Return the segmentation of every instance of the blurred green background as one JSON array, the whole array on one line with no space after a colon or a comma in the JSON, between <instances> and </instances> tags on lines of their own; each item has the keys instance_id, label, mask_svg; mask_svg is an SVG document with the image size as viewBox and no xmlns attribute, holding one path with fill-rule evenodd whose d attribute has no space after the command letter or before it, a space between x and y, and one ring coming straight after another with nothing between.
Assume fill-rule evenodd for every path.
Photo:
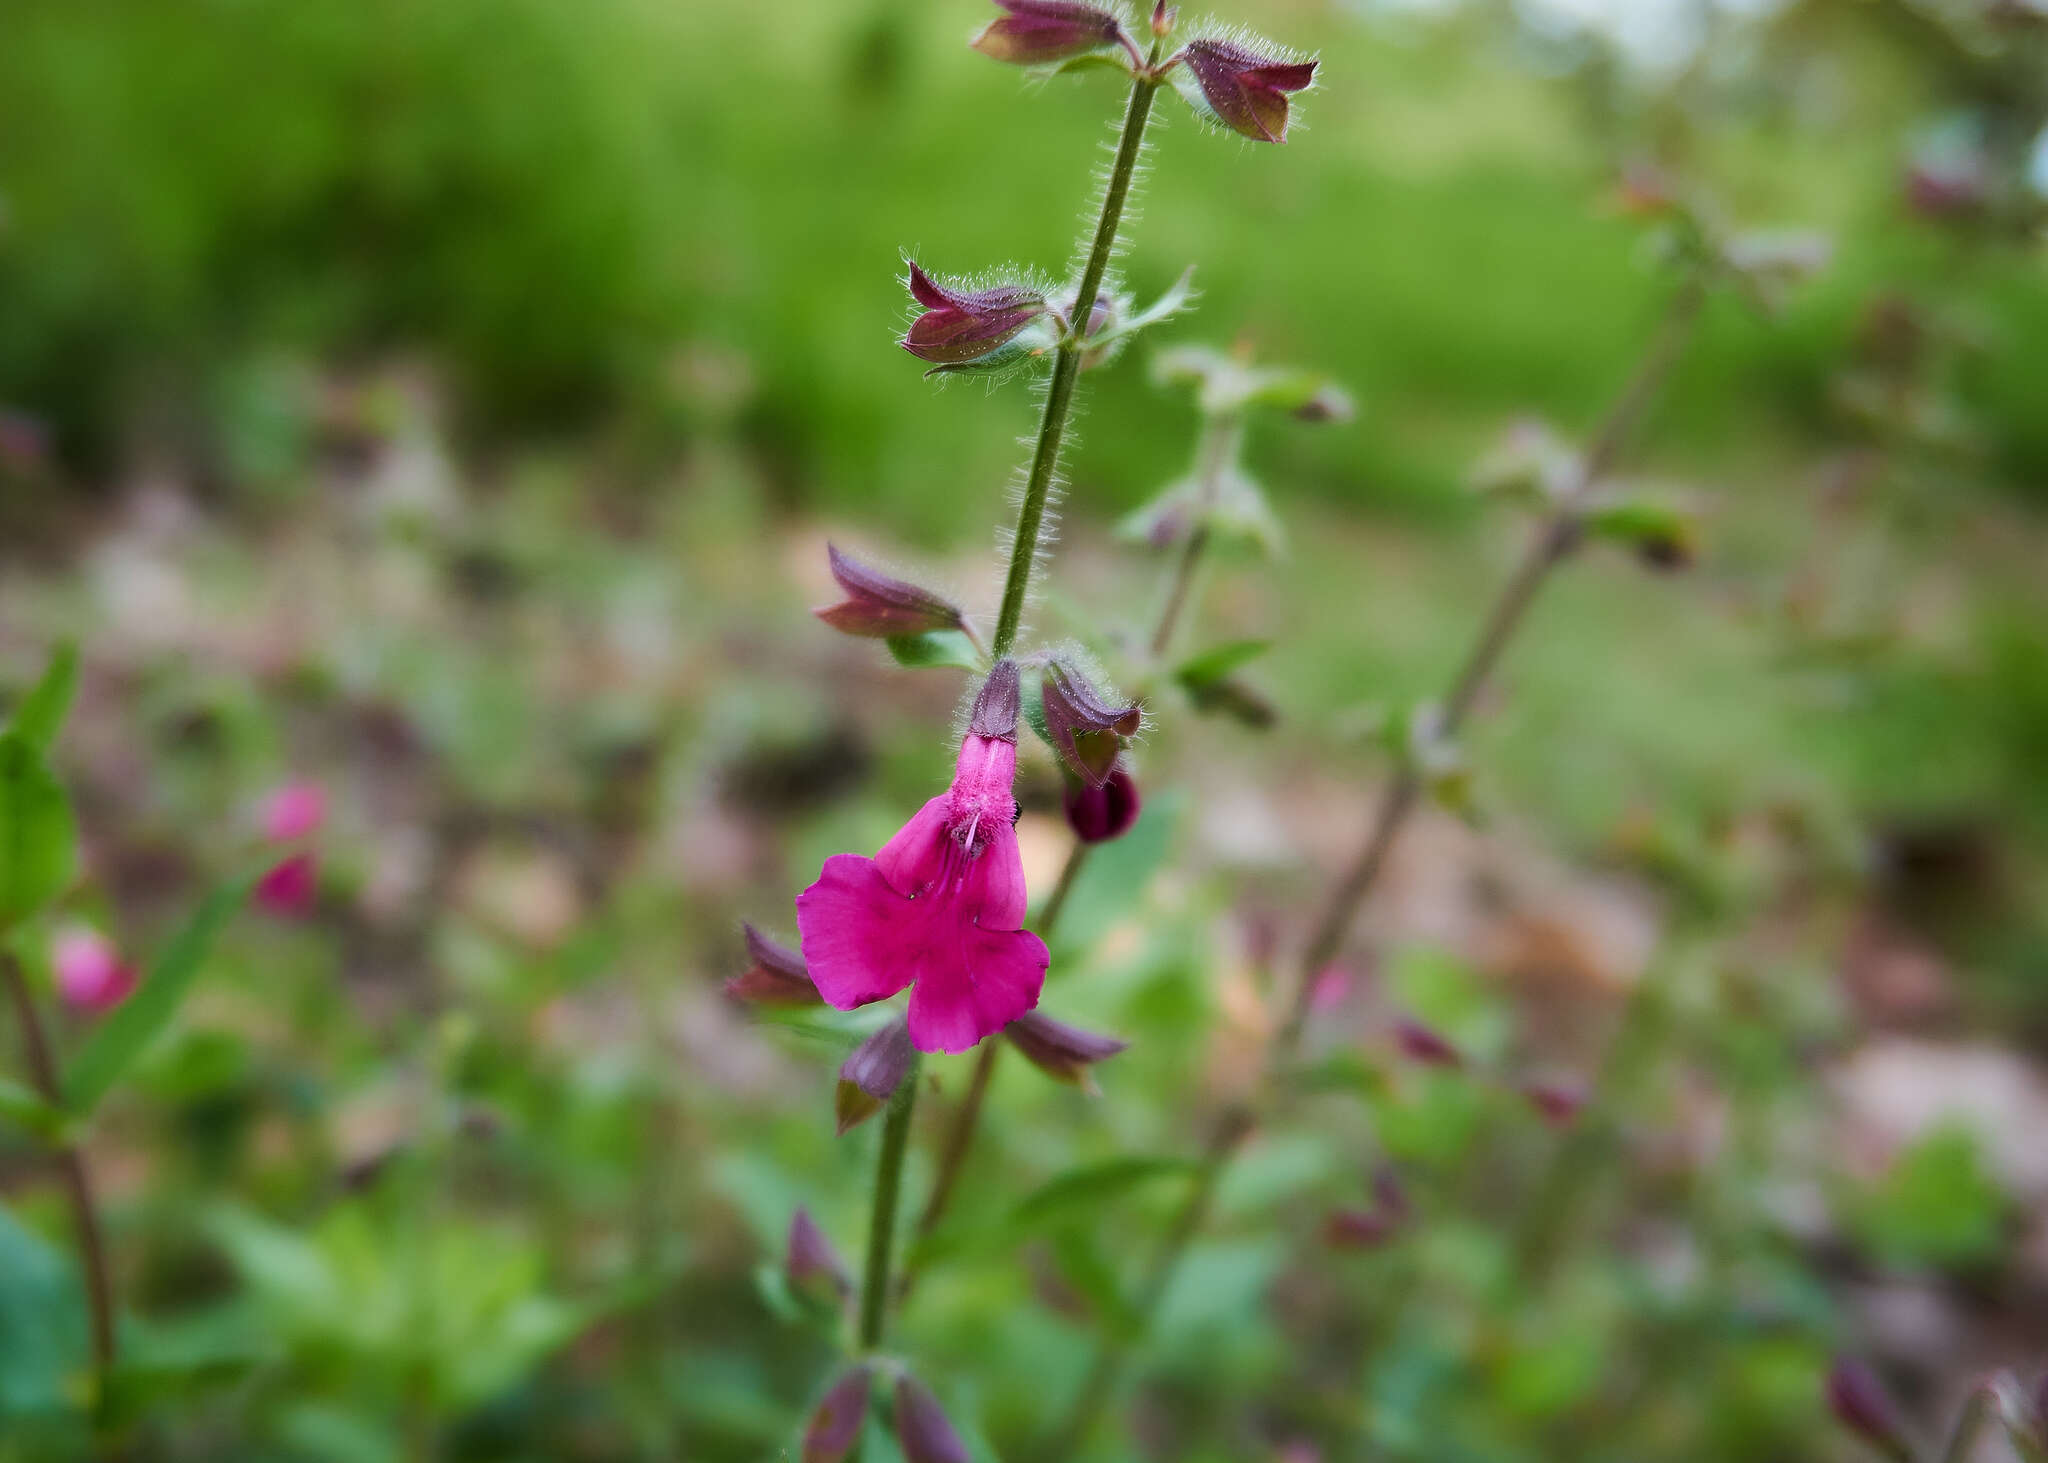
<instances>
[{"instance_id":1,"label":"blurred green background","mask_svg":"<svg viewBox=\"0 0 2048 1463\"><path fill-rule=\"evenodd\" d=\"M1977 1371L2048 1347L2048 1177L2027 1139L2048 1107L2048 253L2048 17L2024 0L1375 4L1277 0L1225 14L1324 58L1284 149L1209 134L1168 98L1122 271L1144 299L1195 265L1199 307L1091 377L1039 631L1122 653L1158 604L1162 566L1111 541L1113 521L1186 470L1196 417L1144 369L1156 344L1205 340L1328 371L1358 399L1346 425L1257 424L1247 454L1291 534L1285 560L1216 564L1188 641L1274 640L1251 674L1280 717L1260 734L1164 701L1140 756L1149 814L1076 891L1047 1007L1134 1038L1093 1103L1008 1064L961 1208L961 1243L923 1282L900 1342L989 1456L1019 1456L1069 1390L1173 1198L1170 1185L1118 1189L1017 1244L1003 1217L1032 1188L1093 1159L1188 1152L1249 1067L1270 926L1291 941L1387 770L1363 730L1380 710L1439 693L1525 531L1469 489L1471 465L1520 414L1583 433L1622 384L1672 286L1616 183L1651 166L1709 198L1729 226L1821 229L1832 264L1773 312L1723 292L1625 465L1702 510L1700 563L1671 577L1594 549L1549 591L1470 737L1481 826L1434 814L1346 954L1356 985L1318 1040L1332 1087L1253 1145L1095 1455L1106 1458L1749 1459L1856 1456L1819 1401L1832 1352L1872 1355L1931 1437ZM749 1026L718 999L744 917L789 934L789 899L831 851L873 848L939 781L955 680L901 670L816 625L827 533L991 607L1027 389L927 382L898 349L906 253L938 272L1063 267L1121 103L1100 74L1036 81L968 51L979 0L10 1L0 29L0 688L26 686L54 638L80 637L88 675L59 766L78 798L90 861L65 910L147 950L203 881L246 851L253 799L293 775L335 797L313 922L246 921L185 1021L95 1136L132 1328L124 1445L143 1458L776 1458L790 1447L831 1351L778 1297L773 1262L795 1203L857 1250L874 1129L831 1137L832 1042ZM81 1338L58 1198L31 1149L0 1148L0 1459L96 1456L73 1404ZM1391 1062L1384 1020L1399 1009L1434 1020L1501 1069L1604 1070L1607 1098L1578 1133L1552 1135L1501 1088ZM1415 1232L1368 1256L1325 1247L1316 1220L1390 1157L1421 1196ZM1041 758L1024 782L1033 881L1058 868L1057 785ZM937 1061L910 1192L965 1068Z\"/></svg>"}]
</instances>

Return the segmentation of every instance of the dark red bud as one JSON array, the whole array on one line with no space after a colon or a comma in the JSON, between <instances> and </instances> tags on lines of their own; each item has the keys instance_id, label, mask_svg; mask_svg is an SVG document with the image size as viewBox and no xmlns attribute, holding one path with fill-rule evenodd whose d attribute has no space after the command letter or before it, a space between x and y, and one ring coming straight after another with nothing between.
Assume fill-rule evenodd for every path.
<instances>
[{"instance_id":1,"label":"dark red bud","mask_svg":"<svg viewBox=\"0 0 2048 1463\"><path fill-rule=\"evenodd\" d=\"M1150 28L1155 37L1163 39L1171 35L1178 21L1179 7L1167 3L1167 0L1155 0L1150 19Z\"/></svg>"},{"instance_id":2,"label":"dark red bud","mask_svg":"<svg viewBox=\"0 0 2048 1463\"><path fill-rule=\"evenodd\" d=\"M870 1368L864 1364L848 1368L832 1385L813 1412L805 1430L802 1447L802 1463L842 1463L854 1453L859 1441L869 1404L870 1390Z\"/></svg>"},{"instance_id":3,"label":"dark red bud","mask_svg":"<svg viewBox=\"0 0 2048 1463\"><path fill-rule=\"evenodd\" d=\"M912 324L901 345L918 358L937 365L957 365L980 360L1001 348L1046 312L1048 303L1038 291L1022 284L1007 284L976 291L959 290L938 285L914 261L909 264L909 292L925 309Z\"/></svg>"},{"instance_id":4,"label":"dark red bud","mask_svg":"<svg viewBox=\"0 0 2048 1463\"><path fill-rule=\"evenodd\" d=\"M1082 1030L1033 1011L1006 1026L1004 1035L1033 1064L1057 1080L1081 1087L1092 1094L1096 1091L1089 1068L1128 1049L1129 1042Z\"/></svg>"},{"instance_id":5,"label":"dark red bud","mask_svg":"<svg viewBox=\"0 0 2048 1463\"><path fill-rule=\"evenodd\" d=\"M1335 1209L1326 1217L1323 1228L1325 1242L1334 1248L1359 1250L1379 1248L1393 1239L1401 1226L1399 1219L1379 1209L1354 1208Z\"/></svg>"},{"instance_id":6,"label":"dark red bud","mask_svg":"<svg viewBox=\"0 0 2048 1463\"><path fill-rule=\"evenodd\" d=\"M1397 1048L1408 1059L1422 1065L1450 1068L1462 1067L1463 1059L1457 1048L1447 1039L1431 1028L1409 1018L1399 1018L1394 1022L1393 1033Z\"/></svg>"},{"instance_id":7,"label":"dark red bud","mask_svg":"<svg viewBox=\"0 0 2048 1463\"><path fill-rule=\"evenodd\" d=\"M820 1004L822 1000L809 976L806 964L798 952L771 939L750 924L744 924L743 929L751 961L749 968L740 975L727 981L724 988L728 997L753 1004L797 1006Z\"/></svg>"},{"instance_id":8,"label":"dark red bud","mask_svg":"<svg viewBox=\"0 0 2048 1463\"><path fill-rule=\"evenodd\" d=\"M1825 1391L1828 1406L1839 1422L1890 1456L1900 1459L1910 1459L1911 1453L1894 1403L1873 1371L1857 1358L1838 1357L1826 1378Z\"/></svg>"},{"instance_id":9,"label":"dark red bud","mask_svg":"<svg viewBox=\"0 0 2048 1463\"><path fill-rule=\"evenodd\" d=\"M959 608L941 596L905 581L884 575L828 544L832 575L848 597L840 603L812 612L830 626L850 635L879 638L911 635L960 627L965 619Z\"/></svg>"},{"instance_id":10,"label":"dark red bud","mask_svg":"<svg viewBox=\"0 0 2048 1463\"><path fill-rule=\"evenodd\" d=\"M1007 14L991 22L972 42L972 47L997 60L1028 66L1065 60L1118 42L1120 32L1117 18L1109 12L1071 0L995 0Z\"/></svg>"},{"instance_id":11,"label":"dark red bud","mask_svg":"<svg viewBox=\"0 0 2048 1463\"><path fill-rule=\"evenodd\" d=\"M1135 781L1119 763L1100 786L1094 787L1077 780L1065 780L1064 810L1071 830L1082 842L1092 844L1111 841L1122 836L1135 824L1141 809L1141 800Z\"/></svg>"},{"instance_id":12,"label":"dark red bud","mask_svg":"<svg viewBox=\"0 0 2048 1463\"><path fill-rule=\"evenodd\" d=\"M1572 1078L1530 1079L1521 1089L1531 1105L1546 1122L1558 1127L1565 1127L1574 1122L1587 1103L1590 1095L1584 1083Z\"/></svg>"},{"instance_id":13,"label":"dark red bud","mask_svg":"<svg viewBox=\"0 0 2048 1463\"><path fill-rule=\"evenodd\" d=\"M1296 61L1277 51L1267 54L1232 41L1212 37L1191 42L1180 54L1215 120L1254 141L1284 142L1289 119L1288 95L1312 86L1318 61Z\"/></svg>"},{"instance_id":14,"label":"dark red bud","mask_svg":"<svg viewBox=\"0 0 2048 1463\"><path fill-rule=\"evenodd\" d=\"M1064 662L1056 660L1046 666L1041 683L1041 697L1047 733L1056 751L1074 774L1093 787L1102 785L1114 769L1122 741L1136 734L1143 722L1141 704L1116 705L1104 699L1084 674Z\"/></svg>"},{"instance_id":15,"label":"dark red bud","mask_svg":"<svg viewBox=\"0 0 2048 1463\"><path fill-rule=\"evenodd\" d=\"M893 1095L915 1062L916 1052L905 1021L899 1018L877 1031L852 1052L841 1066L835 1098L836 1131L841 1135L876 1113Z\"/></svg>"},{"instance_id":16,"label":"dark red bud","mask_svg":"<svg viewBox=\"0 0 2048 1463\"><path fill-rule=\"evenodd\" d=\"M787 1240L785 1272L794 1290L842 1298L853 1290L850 1274L840 1256L805 1208L800 1207L793 1213Z\"/></svg>"},{"instance_id":17,"label":"dark red bud","mask_svg":"<svg viewBox=\"0 0 2048 1463\"><path fill-rule=\"evenodd\" d=\"M969 734L987 738L1014 741L1021 709L1021 686L1019 670L1015 662L1007 657L996 663L978 694L970 717Z\"/></svg>"},{"instance_id":18,"label":"dark red bud","mask_svg":"<svg viewBox=\"0 0 2048 1463\"><path fill-rule=\"evenodd\" d=\"M897 1381L895 1420L898 1441L907 1463L970 1463L970 1454L931 1391L913 1376L905 1372Z\"/></svg>"}]
</instances>

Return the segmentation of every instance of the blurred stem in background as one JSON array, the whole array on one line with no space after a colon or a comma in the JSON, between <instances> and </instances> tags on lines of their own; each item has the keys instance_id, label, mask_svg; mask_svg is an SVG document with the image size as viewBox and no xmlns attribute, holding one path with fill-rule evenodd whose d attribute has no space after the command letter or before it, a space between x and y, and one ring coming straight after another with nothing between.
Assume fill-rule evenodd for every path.
<instances>
[{"instance_id":1,"label":"blurred stem in background","mask_svg":"<svg viewBox=\"0 0 2048 1463\"><path fill-rule=\"evenodd\" d=\"M1462 724L1551 571L1578 545L1582 515L1591 491L1612 471L1619 452L1664 384L1692 336L1707 294L1706 266L1695 263L1671 294L1649 347L1603 419L1572 480L1538 530L1522 562L1497 599L1437 715L1435 735L1448 740ZM1189 1194L1170 1223L1135 1306L1130 1338L1103 1339L1076 1401L1043 1457L1066 1460L1076 1456L1100 1411L1121 1382L1133 1340L1142 1339L1187 1250L1204 1223L1223 1172L1256 1123L1252 1112L1235 1108L1222 1117L1202 1157ZM1267 1087L1285 1077L1299 1051L1318 973L1337 955L1359 908L1381 874L1393 844L1424 792L1423 772L1410 762L1398 769L1381 798L1361 852L1333 886L1302 954L1288 1016L1267 1053Z\"/></svg>"},{"instance_id":2,"label":"blurred stem in background","mask_svg":"<svg viewBox=\"0 0 2048 1463\"><path fill-rule=\"evenodd\" d=\"M997 660L1009 654L1016 643L1035 565L1045 510L1055 482L1093 304L1105 281L1144 145L1145 133L1159 79L1148 69L1135 74L1112 168L1104 183L1100 207L1067 326L1058 346L1012 542L1001 607L989 650ZM892 1100L878 1165L866 1271L861 1298L860 1346L872 1349L882 1336L888 1302L894 1223L917 1070L914 1066ZM957 1172L970 1148L995 1059L996 1042L985 1041L966 1102L945 1149L939 1181L919 1227L926 1232L941 1218ZM1084 855L1077 846L1040 921L1041 934L1052 926ZM1156 65L1159 45L1155 42L1151 62Z\"/></svg>"},{"instance_id":3,"label":"blurred stem in background","mask_svg":"<svg viewBox=\"0 0 2048 1463\"><path fill-rule=\"evenodd\" d=\"M96 1407L105 1404L107 1385L117 1357L115 1314L110 1266L92 1184L83 1152L76 1139L65 1138L56 1152L76 1230L89 1311ZM22 965L12 951L0 949L0 962L21 1029L23 1046L36 1088L54 1109L63 1105L62 1084L53 1049Z\"/></svg>"},{"instance_id":4,"label":"blurred stem in background","mask_svg":"<svg viewBox=\"0 0 2048 1463\"><path fill-rule=\"evenodd\" d=\"M1218 498L1221 474L1236 460L1244 432L1243 414L1232 412L1207 419L1198 455L1200 464L1200 494L1196 509L1196 523L1175 566L1161 614L1148 645L1154 661L1162 660L1168 652L1210 540L1209 515Z\"/></svg>"}]
</instances>

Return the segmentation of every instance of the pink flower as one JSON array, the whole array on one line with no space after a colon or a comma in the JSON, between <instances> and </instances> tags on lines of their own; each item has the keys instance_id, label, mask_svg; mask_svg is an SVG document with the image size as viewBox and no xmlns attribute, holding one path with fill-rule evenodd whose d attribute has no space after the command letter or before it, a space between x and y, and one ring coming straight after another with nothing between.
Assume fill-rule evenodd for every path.
<instances>
[{"instance_id":1,"label":"pink flower","mask_svg":"<svg viewBox=\"0 0 2048 1463\"><path fill-rule=\"evenodd\" d=\"M256 885L253 896L259 906L276 915L295 918L310 914L317 898L317 864L313 854L307 852L293 855L272 868Z\"/></svg>"},{"instance_id":2,"label":"pink flower","mask_svg":"<svg viewBox=\"0 0 2048 1463\"><path fill-rule=\"evenodd\" d=\"M1050 957L1041 939L1022 929L1028 896L1014 827L1019 677L1014 661L998 662L976 702L949 791L928 801L873 858L841 853L826 860L819 879L797 898L798 925L811 978L828 1004L846 1011L881 1000L912 986L907 1022L913 1043L926 1052L964 1052L1036 1006Z\"/></svg>"},{"instance_id":3,"label":"pink flower","mask_svg":"<svg viewBox=\"0 0 2048 1463\"><path fill-rule=\"evenodd\" d=\"M319 784L309 781L295 781L278 788L265 799L260 812L260 821L264 837L275 842L293 842L311 835L323 825L327 810L326 794Z\"/></svg>"},{"instance_id":4,"label":"pink flower","mask_svg":"<svg viewBox=\"0 0 2048 1463\"><path fill-rule=\"evenodd\" d=\"M57 989L64 1003L77 1010L97 1014L113 1009L130 995L138 982L135 970L121 960L115 945L99 932L85 927L77 927L61 932L53 941L52 957Z\"/></svg>"}]
</instances>

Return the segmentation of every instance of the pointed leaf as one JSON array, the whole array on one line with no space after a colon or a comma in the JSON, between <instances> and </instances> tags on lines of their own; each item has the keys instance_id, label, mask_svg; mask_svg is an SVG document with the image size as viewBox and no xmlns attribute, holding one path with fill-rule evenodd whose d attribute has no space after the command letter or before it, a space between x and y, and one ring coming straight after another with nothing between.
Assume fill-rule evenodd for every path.
<instances>
[{"instance_id":1,"label":"pointed leaf","mask_svg":"<svg viewBox=\"0 0 2048 1463\"><path fill-rule=\"evenodd\" d=\"M1247 640L1223 644L1201 653L1182 663L1174 672L1175 678L1181 685L1191 691L1198 691L1219 683L1232 672L1262 655L1271 648L1271 642L1263 640Z\"/></svg>"},{"instance_id":2,"label":"pointed leaf","mask_svg":"<svg viewBox=\"0 0 2048 1463\"><path fill-rule=\"evenodd\" d=\"M979 669L982 661L964 632L949 630L928 632L919 635L889 637L885 642L891 655L898 665L911 669L944 668Z\"/></svg>"},{"instance_id":3,"label":"pointed leaf","mask_svg":"<svg viewBox=\"0 0 2048 1463\"><path fill-rule=\"evenodd\" d=\"M37 745L18 729L0 733L0 932L36 912L62 892L72 878L76 852L76 831L69 801L61 785L48 768Z\"/></svg>"},{"instance_id":4,"label":"pointed leaf","mask_svg":"<svg viewBox=\"0 0 2048 1463\"><path fill-rule=\"evenodd\" d=\"M24 696L9 722L9 728L26 738L39 752L46 753L53 744L75 694L78 675L78 654L75 644L66 641L55 650L41 678Z\"/></svg>"},{"instance_id":5,"label":"pointed leaf","mask_svg":"<svg viewBox=\"0 0 2048 1463\"><path fill-rule=\"evenodd\" d=\"M205 961L218 934L250 893L256 877L245 875L217 885L203 900L198 910L164 949L135 993L96 1031L65 1073L65 1102L75 1116L88 1116L147 1046L170 1024Z\"/></svg>"}]
</instances>

